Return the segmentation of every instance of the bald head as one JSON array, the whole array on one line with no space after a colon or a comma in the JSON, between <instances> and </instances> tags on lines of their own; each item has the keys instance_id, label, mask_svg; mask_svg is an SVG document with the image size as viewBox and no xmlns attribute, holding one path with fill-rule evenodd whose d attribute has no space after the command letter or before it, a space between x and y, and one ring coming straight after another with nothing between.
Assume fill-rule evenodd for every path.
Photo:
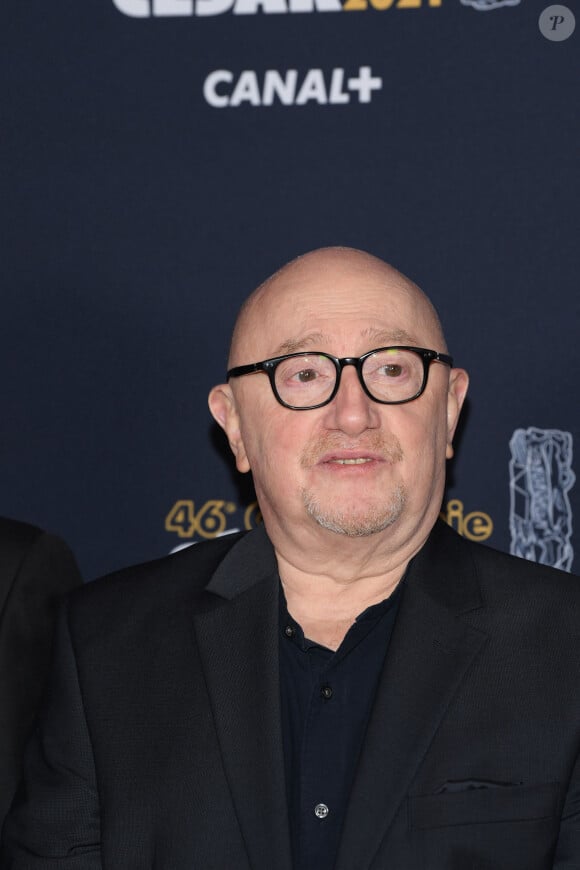
<instances>
[{"instance_id":1,"label":"bald head","mask_svg":"<svg viewBox=\"0 0 580 870\"><path fill-rule=\"evenodd\" d=\"M304 313L304 329L308 329L305 313L313 308L323 315L326 308L344 305L344 318L355 315L359 295L373 289L378 307L383 299L385 310L394 309L400 304L407 309L416 325L415 331L393 325L392 334L385 343L423 343L429 338L429 346L445 352L446 345L438 315L429 299L418 286L388 263L368 253L351 248L330 247L312 251L289 262L264 281L245 301L240 311L233 331L228 365L232 366L256 361L256 354L273 355L278 352L292 352L294 340L299 341L299 336L288 336L284 346L278 349L268 345L268 336L291 317L293 323ZM427 338L419 339L420 333Z\"/></svg>"},{"instance_id":2,"label":"bald head","mask_svg":"<svg viewBox=\"0 0 580 870\"><path fill-rule=\"evenodd\" d=\"M230 354L230 368L248 366L211 390L208 403L215 419L226 432L239 471L251 471L264 522L274 545L307 571L309 560L318 558L325 571L336 546L335 535L373 540L388 548L400 567L423 543L436 520L443 495L446 458L453 456L452 440L467 386L467 373L449 366L444 338L436 312L422 290L391 266L360 250L325 247L292 261L259 286L244 304L235 327ZM375 351L398 346L436 351L432 354L379 354ZM418 391L399 400L381 398L371 391L377 386L392 398L391 387ZM297 401L304 386L313 386L320 403ZM290 355L297 362L261 367L254 364ZM321 361L330 356L340 361L336 372ZM371 363L366 375L360 364L361 358ZM341 550L340 569L349 553Z\"/></svg>"}]
</instances>

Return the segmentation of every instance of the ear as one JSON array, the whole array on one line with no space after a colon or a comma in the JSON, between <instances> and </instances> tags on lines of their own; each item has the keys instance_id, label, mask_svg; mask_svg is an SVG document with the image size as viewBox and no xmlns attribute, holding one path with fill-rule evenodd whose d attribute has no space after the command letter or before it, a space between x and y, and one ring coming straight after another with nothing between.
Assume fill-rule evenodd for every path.
<instances>
[{"instance_id":1,"label":"ear","mask_svg":"<svg viewBox=\"0 0 580 870\"><path fill-rule=\"evenodd\" d=\"M469 380L468 374L465 370L458 368L452 368L450 374L447 399L447 435L446 458L450 459L454 456L454 451L452 442L456 429L460 414L468 388Z\"/></svg>"},{"instance_id":2,"label":"ear","mask_svg":"<svg viewBox=\"0 0 580 870\"><path fill-rule=\"evenodd\" d=\"M228 384L223 384L215 387L209 393L208 402L211 413L216 421L226 433L230 447L236 459L236 468L243 473L250 471L250 466L241 434L239 416L233 392Z\"/></svg>"}]
</instances>

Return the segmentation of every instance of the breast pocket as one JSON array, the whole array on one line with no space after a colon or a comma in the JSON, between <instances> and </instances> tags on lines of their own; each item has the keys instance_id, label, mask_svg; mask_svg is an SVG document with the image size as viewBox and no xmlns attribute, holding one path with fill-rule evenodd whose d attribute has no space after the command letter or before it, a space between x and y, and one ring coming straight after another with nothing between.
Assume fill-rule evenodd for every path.
<instances>
[{"instance_id":1,"label":"breast pocket","mask_svg":"<svg viewBox=\"0 0 580 870\"><path fill-rule=\"evenodd\" d=\"M448 826L480 824L499 822L522 821L546 818L556 815L557 811L559 786L558 782L544 784L477 788L443 794L415 796L409 799L409 821L411 829L424 829Z\"/></svg>"},{"instance_id":2,"label":"breast pocket","mask_svg":"<svg viewBox=\"0 0 580 870\"><path fill-rule=\"evenodd\" d=\"M415 849L421 857L419 865L424 870L543 870L551 866L559 829L559 783L516 786L487 787L442 794L416 796L409 799L408 812L409 833Z\"/></svg>"}]
</instances>

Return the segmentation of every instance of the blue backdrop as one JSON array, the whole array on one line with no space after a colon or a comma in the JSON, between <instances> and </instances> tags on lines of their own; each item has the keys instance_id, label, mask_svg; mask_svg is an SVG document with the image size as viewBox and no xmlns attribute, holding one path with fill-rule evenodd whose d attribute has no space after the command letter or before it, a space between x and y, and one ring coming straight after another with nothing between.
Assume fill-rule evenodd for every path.
<instances>
[{"instance_id":1,"label":"blue backdrop","mask_svg":"<svg viewBox=\"0 0 580 870\"><path fill-rule=\"evenodd\" d=\"M0 332L3 408L0 512L43 525L68 539L87 578L257 520L247 481L238 479L205 405L208 389L223 377L229 332L241 300L258 282L291 257L324 244L360 246L390 261L424 287L439 308L456 362L471 371L472 387L444 507L451 523L474 539L573 569L573 514L579 511L579 489L574 484L573 446L580 433L578 341L579 337L578 29L574 30L574 8L529 0L79 0L7 0L0 9L3 96L1 261L3 310Z\"/></svg>"}]
</instances>

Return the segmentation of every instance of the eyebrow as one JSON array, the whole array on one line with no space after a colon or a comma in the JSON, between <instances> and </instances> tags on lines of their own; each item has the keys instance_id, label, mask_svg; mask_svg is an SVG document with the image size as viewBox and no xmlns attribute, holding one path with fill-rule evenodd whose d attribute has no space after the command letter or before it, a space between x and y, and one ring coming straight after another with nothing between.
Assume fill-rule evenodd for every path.
<instances>
[{"instance_id":1,"label":"eyebrow","mask_svg":"<svg viewBox=\"0 0 580 870\"><path fill-rule=\"evenodd\" d=\"M417 340L403 329L381 330L370 327L362 332L362 337L369 338L380 343L385 345L401 343L410 344L415 344Z\"/></svg>"},{"instance_id":2,"label":"eyebrow","mask_svg":"<svg viewBox=\"0 0 580 870\"><path fill-rule=\"evenodd\" d=\"M275 350L274 355L283 355L330 343L331 339L325 334L318 332L314 332L303 336L288 339L279 345ZM411 344L415 344L416 340L405 331L401 329L387 330L380 330L370 326L361 333L361 337L370 339L378 342L379 346L387 346L400 343Z\"/></svg>"},{"instance_id":3,"label":"eyebrow","mask_svg":"<svg viewBox=\"0 0 580 870\"><path fill-rule=\"evenodd\" d=\"M320 332L307 334L309 335L288 339L281 344L276 348L275 355L280 355L287 354L320 344L321 345L328 341L328 337L321 333Z\"/></svg>"}]
</instances>

